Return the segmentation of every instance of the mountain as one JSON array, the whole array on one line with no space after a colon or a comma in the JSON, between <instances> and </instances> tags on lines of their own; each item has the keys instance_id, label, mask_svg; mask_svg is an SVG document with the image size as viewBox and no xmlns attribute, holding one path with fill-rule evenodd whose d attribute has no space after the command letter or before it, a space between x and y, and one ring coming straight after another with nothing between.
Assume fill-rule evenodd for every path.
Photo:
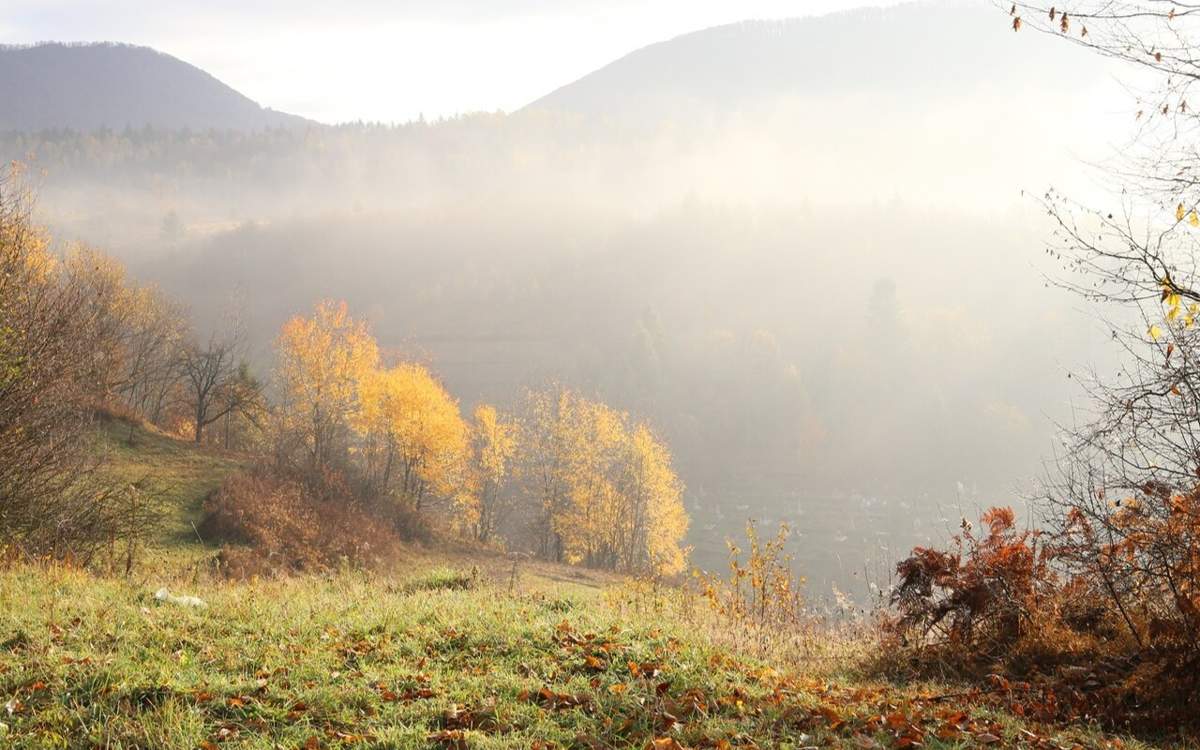
<instances>
[{"instance_id":1,"label":"mountain","mask_svg":"<svg viewBox=\"0 0 1200 750\"><path fill-rule=\"evenodd\" d=\"M313 123L300 117L265 108L194 66L150 48L110 43L82 44L45 43L32 46L0 46L0 130L30 131L48 129L90 130L131 128L253 130L300 127Z\"/></svg>"},{"instance_id":2,"label":"mountain","mask_svg":"<svg viewBox=\"0 0 1200 750\"><path fill-rule=\"evenodd\" d=\"M1094 60L1067 45L1035 33L1013 34L1007 14L988 3L936 0L882 8L861 8L822 16L768 21L746 21L693 32L639 49L529 104L524 111L548 110L621 120L743 111L765 101L781 98L848 97L864 94L922 99L952 98L986 85L1065 85L1074 75L1095 79Z\"/></svg>"}]
</instances>

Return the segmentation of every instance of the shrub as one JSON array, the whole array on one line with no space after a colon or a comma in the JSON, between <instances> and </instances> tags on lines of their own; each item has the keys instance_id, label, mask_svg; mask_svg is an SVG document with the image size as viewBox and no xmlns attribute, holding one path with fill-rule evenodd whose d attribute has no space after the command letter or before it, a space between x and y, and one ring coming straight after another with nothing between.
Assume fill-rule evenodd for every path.
<instances>
[{"instance_id":1,"label":"shrub","mask_svg":"<svg viewBox=\"0 0 1200 750\"><path fill-rule=\"evenodd\" d=\"M479 583L479 573L478 569L465 570L446 568L436 568L403 584L402 591L407 594L429 591L443 591L466 590L474 588Z\"/></svg>"},{"instance_id":2,"label":"shrub","mask_svg":"<svg viewBox=\"0 0 1200 750\"><path fill-rule=\"evenodd\" d=\"M375 567L391 558L397 550L398 538L388 526L364 511L358 503L336 483L327 483L325 493L317 494L298 480L260 469L234 475L206 500L202 533L212 538L242 546L223 549L219 562L227 576L242 577L255 574L323 571L344 563L364 567Z\"/></svg>"},{"instance_id":3,"label":"shrub","mask_svg":"<svg viewBox=\"0 0 1200 750\"><path fill-rule=\"evenodd\" d=\"M130 528L126 488L104 480L97 471L97 461L87 442L94 423L88 407L102 338L87 289L51 252L49 238L30 222L30 201L13 173L0 170L0 555L27 559L55 559L87 564L116 538L139 528L140 513Z\"/></svg>"},{"instance_id":4,"label":"shrub","mask_svg":"<svg viewBox=\"0 0 1200 750\"><path fill-rule=\"evenodd\" d=\"M374 516L384 522L402 541L430 545L439 539L439 534L448 533L446 529L436 527L434 518L429 514L409 506L394 503L385 498L380 498L370 505Z\"/></svg>"},{"instance_id":5,"label":"shrub","mask_svg":"<svg viewBox=\"0 0 1200 750\"><path fill-rule=\"evenodd\" d=\"M1046 719L1073 720L1087 715L1117 727L1151 729L1165 725L1200 727L1200 712L1193 703L1200 680L1200 657L1194 637L1192 559L1180 552L1191 544L1192 497L1148 492L1142 500L1114 503L1108 523L1125 532L1098 534L1094 522L1075 512L1055 531L1017 530L1011 509L991 509L981 517L985 533L976 535L966 521L948 550L917 548L899 563L877 669L989 679L989 689L1010 706ZM1174 509L1160 518L1151 506L1155 503ZM1160 579L1173 580L1175 588L1159 583Z\"/></svg>"},{"instance_id":6,"label":"shrub","mask_svg":"<svg viewBox=\"0 0 1200 750\"><path fill-rule=\"evenodd\" d=\"M1094 579L1119 613L1129 633L1141 647L1171 647L1200 654L1200 488L1177 492L1163 483L1149 482L1128 496L1109 502L1099 513L1093 506L1077 505L1068 512L1061 531L1061 558L1079 575Z\"/></svg>"},{"instance_id":7,"label":"shrub","mask_svg":"<svg viewBox=\"0 0 1200 750\"><path fill-rule=\"evenodd\" d=\"M801 589L805 580L793 574L792 557L783 550L789 534L787 524L781 525L776 537L763 542L753 521L746 526L749 549L747 559L742 561L742 549L729 541L729 574L727 578L696 571L694 575L700 584L700 593L715 614L732 624L735 631L748 637L758 651L765 653L776 644L779 636L795 636L807 622Z\"/></svg>"},{"instance_id":8,"label":"shrub","mask_svg":"<svg viewBox=\"0 0 1200 750\"><path fill-rule=\"evenodd\" d=\"M915 635L922 640L936 633L959 646L988 650L1016 641L1030 622L1030 612L1037 608L1038 597L1052 591L1055 581L1049 565L1052 555L1049 547L1037 548L1038 533L1016 530L1013 511L1008 508L992 508L980 518L987 533L977 537L965 520L962 532L953 538L951 552L919 547L897 566L898 583L893 592L891 602L900 614L891 627L905 641Z\"/></svg>"}]
</instances>

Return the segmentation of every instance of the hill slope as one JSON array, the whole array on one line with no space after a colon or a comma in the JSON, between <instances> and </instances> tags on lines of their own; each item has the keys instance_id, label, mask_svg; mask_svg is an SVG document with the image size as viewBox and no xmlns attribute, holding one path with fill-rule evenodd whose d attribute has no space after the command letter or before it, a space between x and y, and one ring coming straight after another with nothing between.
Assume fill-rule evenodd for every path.
<instances>
[{"instance_id":1,"label":"hill slope","mask_svg":"<svg viewBox=\"0 0 1200 750\"><path fill-rule=\"evenodd\" d=\"M889 686L836 674L825 665L771 666L714 644L698 629L648 597L632 608L580 586L471 581L425 572L400 580L356 574L228 584L184 576L168 581L173 591L199 595L206 606L194 608L156 599L148 586L71 571L19 568L0 571L0 601L8 613L0 625L0 743L13 748L70 747L266 748L520 748L602 750L633 747L660 750L829 747L868 749L916 747L1142 748L1139 742L1108 744L1097 733L1083 729L1051 730L971 701L947 702L944 686Z\"/></svg>"},{"instance_id":2,"label":"hill slope","mask_svg":"<svg viewBox=\"0 0 1200 750\"><path fill-rule=\"evenodd\" d=\"M961 94L979 86L1037 80L1041 86L1058 76L1084 73L1087 55L1035 34L1013 35L1003 13L985 3L941 0L903 5L886 9L866 8L823 16L775 21L749 21L701 30L642 48L531 103L525 110L548 110L629 119L736 112L773 97L855 96L860 94L899 95L925 100ZM813 109L813 117L832 115Z\"/></svg>"},{"instance_id":3,"label":"hill slope","mask_svg":"<svg viewBox=\"0 0 1200 750\"><path fill-rule=\"evenodd\" d=\"M49 43L26 47L0 47L0 130L33 131L47 129L93 130L103 128L221 129L240 130L298 127L311 123L303 118L266 109L195 66L149 48L114 44L73 45Z\"/></svg>"},{"instance_id":4,"label":"hill slope","mask_svg":"<svg viewBox=\"0 0 1200 750\"><path fill-rule=\"evenodd\" d=\"M213 553L186 533L170 534L163 558L120 578L63 567L12 565L0 569L0 746L18 748L66 747L277 748L648 748L655 749L792 747L880 748L912 746L913 739L930 748L996 746L1114 748L1095 730L1043 727L993 707L982 692L947 702L948 686L882 683L854 673L854 643L840 639L806 647L814 657L799 663L755 659L712 618L668 588L623 583L610 576L552 565L514 561L495 554L416 549L397 570L233 582L214 577L205 565L178 563ZM130 477L152 475L178 510L167 529L182 532L199 499L238 465L236 457L109 420L99 438L113 470ZM152 593L164 584L175 594L199 596L201 607ZM1118 747L1145 748L1134 740Z\"/></svg>"}]
</instances>

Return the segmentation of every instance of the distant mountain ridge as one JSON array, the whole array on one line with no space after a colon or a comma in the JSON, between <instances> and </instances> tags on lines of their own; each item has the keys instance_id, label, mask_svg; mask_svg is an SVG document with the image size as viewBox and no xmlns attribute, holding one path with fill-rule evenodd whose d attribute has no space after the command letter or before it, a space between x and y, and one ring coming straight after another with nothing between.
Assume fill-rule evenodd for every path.
<instances>
[{"instance_id":1,"label":"distant mountain ridge","mask_svg":"<svg viewBox=\"0 0 1200 750\"><path fill-rule=\"evenodd\" d=\"M986 3L957 0L926 0L882 8L860 8L818 16L776 20L745 21L692 32L638 49L530 103L522 111L558 111L593 117L643 118L736 111L771 98L791 95L801 97L899 91L941 98L955 97L977 86L1020 81L1051 72L1041 68L1049 60L1064 67L1053 70L1054 75L1084 71L1086 56L1036 34L1014 34L1004 12Z\"/></svg>"},{"instance_id":2,"label":"distant mountain ridge","mask_svg":"<svg viewBox=\"0 0 1200 750\"><path fill-rule=\"evenodd\" d=\"M69 44L53 42L26 46L0 46L0 130L31 131L54 129L90 130L131 128L253 130L302 127L316 124L300 117L265 108L199 68L171 56L146 47L111 43L87 43Z\"/></svg>"}]
</instances>

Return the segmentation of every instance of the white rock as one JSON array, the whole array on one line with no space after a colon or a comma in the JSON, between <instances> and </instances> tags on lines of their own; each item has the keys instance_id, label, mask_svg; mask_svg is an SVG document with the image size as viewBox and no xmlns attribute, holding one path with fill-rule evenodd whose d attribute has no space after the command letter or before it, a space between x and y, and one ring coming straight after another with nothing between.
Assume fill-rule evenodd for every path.
<instances>
[{"instance_id":1,"label":"white rock","mask_svg":"<svg viewBox=\"0 0 1200 750\"><path fill-rule=\"evenodd\" d=\"M158 589L154 596L157 601L188 607L202 608L206 607L206 603L198 597L187 595L178 596L173 594L165 587Z\"/></svg>"}]
</instances>

